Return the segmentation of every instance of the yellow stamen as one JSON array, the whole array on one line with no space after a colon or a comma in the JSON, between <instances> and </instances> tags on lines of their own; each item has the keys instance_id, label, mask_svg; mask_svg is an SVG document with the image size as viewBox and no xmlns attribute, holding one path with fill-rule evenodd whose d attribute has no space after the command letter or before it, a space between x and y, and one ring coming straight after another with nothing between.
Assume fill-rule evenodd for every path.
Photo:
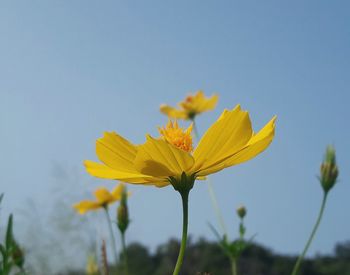
<instances>
[{"instance_id":1,"label":"yellow stamen","mask_svg":"<svg viewBox=\"0 0 350 275\"><path fill-rule=\"evenodd\" d=\"M164 127L159 129L160 134L161 134L163 139L177 147L187 152L191 152L193 149L192 137L191 134L193 125L192 124L185 130L179 127L177 121L173 122L169 120L168 124Z\"/></svg>"}]
</instances>

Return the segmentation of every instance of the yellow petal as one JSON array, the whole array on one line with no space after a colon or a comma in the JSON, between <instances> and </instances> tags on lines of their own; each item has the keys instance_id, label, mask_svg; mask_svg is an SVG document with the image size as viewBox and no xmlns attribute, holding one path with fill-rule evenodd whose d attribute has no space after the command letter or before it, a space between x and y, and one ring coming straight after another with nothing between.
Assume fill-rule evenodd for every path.
<instances>
[{"instance_id":1,"label":"yellow petal","mask_svg":"<svg viewBox=\"0 0 350 275\"><path fill-rule=\"evenodd\" d=\"M132 172L136 172L133 166L133 162L135 158L137 150L135 145L132 144L128 141L114 132L105 132L103 137L98 139L96 142L96 151L97 155L101 161L109 167L115 169L119 171Z\"/></svg>"},{"instance_id":2,"label":"yellow petal","mask_svg":"<svg viewBox=\"0 0 350 275\"><path fill-rule=\"evenodd\" d=\"M212 110L216 107L218 100L218 95L213 95L211 98L207 99L205 103L201 107L201 112Z\"/></svg>"},{"instance_id":3,"label":"yellow petal","mask_svg":"<svg viewBox=\"0 0 350 275\"><path fill-rule=\"evenodd\" d=\"M170 185L169 181L165 179L165 180L157 182L154 182L151 184L159 188L165 187L169 185Z\"/></svg>"},{"instance_id":4,"label":"yellow petal","mask_svg":"<svg viewBox=\"0 0 350 275\"><path fill-rule=\"evenodd\" d=\"M93 210L95 210L101 207L101 205L99 203L91 201L85 200L78 203L73 206L76 211L80 214L84 214L88 211Z\"/></svg>"},{"instance_id":5,"label":"yellow petal","mask_svg":"<svg viewBox=\"0 0 350 275\"><path fill-rule=\"evenodd\" d=\"M135 167L140 173L162 178L162 179L166 178L170 176L180 176L182 172L186 172L190 170L194 163L194 160L190 154L170 144L164 140L159 139L155 139L150 136L147 136L147 141L143 145L139 146L135 161Z\"/></svg>"},{"instance_id":6,"label":"yellow petal","mask_svg":"<svg viewBox=\"0 0 350 275\"><path fill-rule=\"evenodd\" d=\"M244 147L252 136L252 131L251 122L248 113L241 110L238 104L233 110L229 111L225 110L219 118L207 131L203 136L194 152L195 164L192 170L194 172L206 169L221 160L225 159Z\"/></svg>"},{"instance_id":7,"label":"yellow petal","mask_svg":"<svg viewBox=\"0 0 350 275\"><path fill-rule=\"evenodd\" d=\"M205 98L205 97L202 91L200 91L195 95L194 100L194 106L193 108L195 109L196 113L199 113L207 111L212 110L216 107L218 99L218 95L213 95L213 96L209 98Z\"/></svg>"},{"instance_id":8,"label":"yellow petal","mask_svg":"<svg viewBox=\"0 0 350 275\"><path fill-rule=\"evenodd\" d=\"M180 110L178 110L168 105L162 104L160 107L160 111L164 114L171 118L178 119L188 119L188 117L187 112Z\"/></svg>"},{"instance_id":9,"label":"yellow petal","mask_svg":"<svg viewBox=\"0 0 350 275\"><path fill-rule=\"evenodd\" d=\"M155 180L151 177L146 175L141 174L137 171L134 173L116 170L112 169L107 166L106 165L87 160L84 163L84 164L88 173L93 176L100 178L109 179L115 179L130 183L137 184L149 183L149 182Z\"/></svg>"},{"instance_id":10,"label":"yellow petal","mask_svg":"<svg viewBox=\"0 0 350 275\"><path fill-rule=\"evenodd\" d=\"M275 122L277 117L275 115L262 129L249 140L247 147L242 150L230 158L226 161L226 165L230 166L238 164L249 160L253 158L265 150L273 140L275 132Z\"/></svg>"},{"instance_id":11,"label":"yellow petal","mask_svg":"<svg viewBox=\"0 0 350 275\"><path fill-rule=\"evenodd\" d=\"M94 194L98 202L102 204L107 204L113 202L115 199L111 193L105 188L104 189L103 187L96 190L95 190Z\"/></svg>"},{"instance_id":12,"label":"yellow petal","mask_svg":"<svg viewBox=\"0 0 350 275\"><path fill-rule=\"evenodd\" d=\"M246 146L245 146L239 151L228 157L224 160L222 160L202 170L198 174L199 176L203 176L217 172L223 169L249 160L253 158L265 150L273 140L275 131L275 125L276 117L273 117L257 134L253 135L249 141Z\"/></svg>"}]
</instances>

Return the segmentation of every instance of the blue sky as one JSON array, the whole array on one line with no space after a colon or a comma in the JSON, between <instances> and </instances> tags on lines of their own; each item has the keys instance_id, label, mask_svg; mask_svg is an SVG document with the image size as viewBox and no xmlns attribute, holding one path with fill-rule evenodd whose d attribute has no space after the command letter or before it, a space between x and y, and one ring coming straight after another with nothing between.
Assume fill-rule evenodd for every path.
<instances>
[{"instance_id":1,"label":"blue sky","mask_svg":"<svg viewBox=\"0 0 350 275\"><path fill-rule=\"evenodd\" d=\"M350 132L348 128L350 73L350 4L346 1L191 1L154 1L151 6L149 2L111 1L78 1L7 1L0 4L0 77L0 97L1 191L6 193L5 213L23 208L27 197L49 208L52 204L52 184L55 180L54 170L58 166L76 172L83 187L72 186L77 198L83 198L83 193L102 185L113 188L113 182L93 179L85 173L82 163L84 159L95 159L94 142L105 131L114 130L136 143L143 143L145 133L157 134L157 127L167 122L157 109L161 103L175 104L183 99L187 93L202 89L209 95L215 92L221 95L217 109L198 118L199 131L203 133L225 108L232 108L239 103L250 113L256 131L274 115L278 116L276 137L269 149L252 161L226 170L212 177L214 187L228 227L234 237L238 224L234 209L242 202L248 207L247 225L249 234L259 233L255 239L279 252L296 253L301 250L316 217L322 194L316 177L325 147L329 143L334 144L337 150L340 173L339 183L329 196L329 203L317 237L310 250L310 254L331 252L336 242L350 239L350 220L347 211L350 206L348 177ZM179 196L171 188L159 189L150 187L130 186L133 193L130 203L133 222L128 237L153 247L173 236L179 237L181 229L181 212ZM205 183L199 181L191 193L189 231L194 237L203 236L213 239L206 221L216 224Z\"/></svg>"}]
</instances>

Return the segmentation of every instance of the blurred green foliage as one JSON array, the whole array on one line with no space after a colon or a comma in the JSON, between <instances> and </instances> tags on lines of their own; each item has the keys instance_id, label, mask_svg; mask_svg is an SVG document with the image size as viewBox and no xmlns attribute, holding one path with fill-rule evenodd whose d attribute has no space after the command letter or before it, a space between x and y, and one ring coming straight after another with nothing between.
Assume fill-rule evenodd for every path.
<instances>
[{"instance_id":1,"label":"blurred green foliage","mask_svg":"<svg viewBox=\"0 0 350 275\"><path fill-rule=\"evenodd\" d=\"M24 260L24 255L22 250L16 241L14 236L13 229L13 215L11 214L8 219L6 228L5 239L3 243L0 243L0 275L17 274L24 274L24 268L23 270ZM0 205L4 196L2 193L0 196ZM14 273L17 268L17 273Z\"/></svg>"},{"instance_id":2,"label":"blurred green foliage","mask_svg":"<svg viewBox=\"0 0 350 275\"><path fill-rule=\"evenodd\" d=\"M129 275L165 275L172 274L173 268L176 262L178 252L180 245L178 241L171 239L165 244L159 246L152 255L145 246L138 243L133 243L128 246L127 251L129 258ZM230 264L229 260L216 242L209 242L204 239L200 239L196 242L192 242L190 238L188 245L181 275L202 275L206 274L215 275L226 275L231 273ZM290 274L296 259L294 256L280 255L258 244L254 243L245 249L238 261L238 266L241 274L248 275L281 275ZM330 256L317 256L312 259L306 259L301 266L300 275L350 275L350 241L336 245L334 255ZM85 274L83 270L67 273L65 271L64 275L76 275ZM122 266L117 267L118 274L121 274Z\"/></svg>"}]
</instances>

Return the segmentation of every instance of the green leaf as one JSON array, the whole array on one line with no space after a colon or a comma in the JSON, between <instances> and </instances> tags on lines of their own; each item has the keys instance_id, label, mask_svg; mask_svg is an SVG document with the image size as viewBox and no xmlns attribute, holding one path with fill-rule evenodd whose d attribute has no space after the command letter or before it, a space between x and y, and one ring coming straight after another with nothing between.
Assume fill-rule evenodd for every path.
<instances>
[{"instance_id":1,"label":"green leaf","mask_svg":"<svg viewBox=\"0 0 350 275\"><path fill-rule=\"evenodd\" d=\"M225 234L222 238L220 235L213 225L209 223L208 224L208 225L211 229L216 237L217 237L218 241L218 243L220 247L223 251L229 258L232 255L230 245L228 241L227 242L227 237Z\"/></svg>"},{"instance_id":2,"label":"green leaf","mask_svg":"<svg viewBox=\"0 0 350 275\"><path fill-rule=\"evenodd\" d=\"M0 246L0 252L2 256L2 260L4 260L6 257L6 251L3 245L1 243Z\"/></svg>"},{"instance_id":3,"label":"green leaf","mask_svg":"<svg viewBox=\"0 0 350 275\"><path fill-rule=\"evenodd\" d=\"M209 227L212 231L219 241L223 240L222 239L220 235L213 225L212 224L208 222L208 225Z\"/></svg>"},{"instance_id":4,"label":"green leaf","mask_svg":"<svg viewBox=\"0 0 350 275\"><path fill-rule=\"evenodd\" d=\"M6 233L5 242L6 250L9 250L13 245L14 238L13 237L13 216L14 215L10 214L8 221Z\"/></svg>"}]
</instances>

